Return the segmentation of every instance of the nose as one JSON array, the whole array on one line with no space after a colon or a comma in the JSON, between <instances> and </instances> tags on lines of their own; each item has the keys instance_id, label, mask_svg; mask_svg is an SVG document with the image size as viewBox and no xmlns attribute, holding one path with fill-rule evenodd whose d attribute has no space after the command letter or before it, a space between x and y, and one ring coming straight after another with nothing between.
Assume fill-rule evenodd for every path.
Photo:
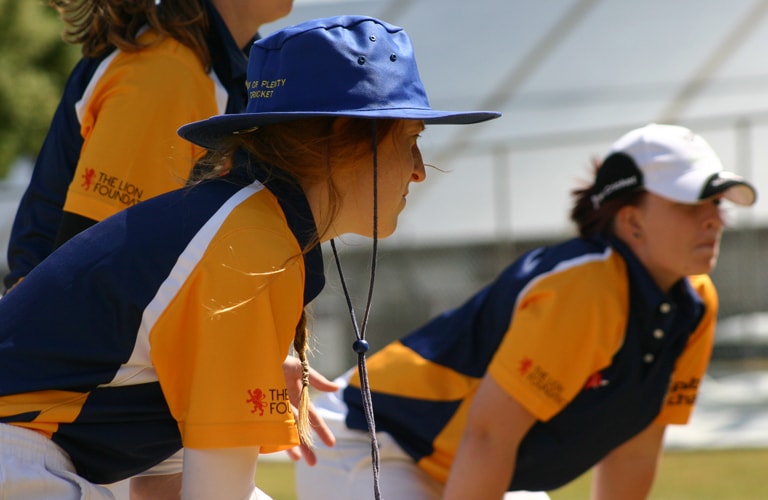
<instances>
[{"instance_id":1,"label":"nose","mask_svg":"<svg viewBox=\"0 0 768 500\"><path fill-rule=\"evenodd\" d=\"M716 200L710 204L705 204L706 210L704 217L704 224L707 229L722 229L727 223L727 215L724 208L720 203L720 200Z\"/></svg>"},{"instance_id":2,"label":"nose","mask_svg":"<svg viewBox=\"0 0 768 500\"><path fill-rule=\"evenodd\" d=\"M413 171L411 177L411 182L423 182L426 178L426 173L422 155L418 145L414 145L412 148L413 164Z\"/></svg>"}]
</instances>

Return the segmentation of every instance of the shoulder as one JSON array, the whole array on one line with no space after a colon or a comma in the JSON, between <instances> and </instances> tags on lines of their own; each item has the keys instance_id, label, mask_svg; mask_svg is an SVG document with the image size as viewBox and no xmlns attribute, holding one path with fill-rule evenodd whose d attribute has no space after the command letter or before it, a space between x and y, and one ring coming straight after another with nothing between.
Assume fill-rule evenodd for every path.
<instances>
[{"instance_id":1,"label":"shoulder","mask_svg":"<svg viewBox=\"0 0 768 500\"><path fill-rule=\"evenodd\" d=\"M159 38L155 33L150 30L140 37L138 41L149 44L144 48L133 52L118 51L110 66L114 69L121 69L130 68L136 71L147 71L156 72L157 76L164 80L176 80L192 76L200 78L207 77L202 61L191 48L170 37Z\"/></svg>"},{"instance_id":2,"label":"shoulder","mask_svg":"<svg viewBox=\"0 0 768 500\"><path fill-rule=\"evenodd\" d=\"M540 254L541 264L526 283L522 284L515 300L515 320L518 325L523 317L529 322L524 328L563 329L577 325L585 331L596 333L607 328L618 335L622 333L630 300L630 289L626 264L621 255L608 245L595 245L575 239L563 244L543 249Z\"/></svg>"},{"instance_id":3,"label":"shoulder","mask_svg":"<svg viewBox=\"0 0 768 500\"><path fill-rule=\"evenodd\" d=\"M164 105L166 109L170 106L198 106L200 102L215 102L214 95L215 84L204 68L202 63L193 51L172 38L165 38L145 48L134 52L117 51L102 62L101 66L95 73L94 78L84 96L83 102L92 103L96 106L104 100L124 100L134 107L138 96L146 106Z\"/></svg>"},{"instance_id":4,"label":"shoulder","mask_svg":"<svg viewBox=\"0 0 768 500\"><path fill-rule=\"evenodd\" d=\"M588 241L578 238L574 238L558 245L535 250L522 257L516 264L523 273L529 270L536 275L532 281L546 286L575 287L584 292L600 295L607 291L612 292L615 286L626 283L626 265L621 255L606 244ZM532 263L538 260L539 264L534 267Z\"/></svg>"},{"instance_id":5,"label":"shoulder","mask_svg":"<svg viewBox=\"0 0 768 500\"><path fill-rule=\"evenodd\" d=\"M258 261L274 264L283 263L290 258L301 254L301 250L291 230L277 198L267 189L259 184L242 188L232 199L242 196L242 201L227 214L220 226L216 243L226 250L236 248L250 248L250 257ZM244 254L242 258L249 258Z\"/></svg>"}]
</instances>

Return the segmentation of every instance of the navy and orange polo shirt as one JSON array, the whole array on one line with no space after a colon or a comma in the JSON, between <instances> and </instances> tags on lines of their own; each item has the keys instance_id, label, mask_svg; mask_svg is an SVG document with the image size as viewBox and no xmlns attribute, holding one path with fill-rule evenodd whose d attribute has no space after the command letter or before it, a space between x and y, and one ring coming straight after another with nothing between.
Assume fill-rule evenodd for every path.
<instances>
[{"instance_id":1,"label":"navy and orange polo shirt","mask_svg":"<svg viewBox=\"0 0 768 500\"><path fill-rule=\"evenodd\" d=\"M669 295L661 292L633 254L621 242L574 239L560 245L532 250L510 266L492 283L461 306L442 315L370 357L368 366L377 430L389 432L422 469L437 480L445 483L463 431L473 396L482 378L487 374L539 419L522 441L509 490L551 490L570 482L599 461L604 455L651 424L684 424L691 414L700 381L706 369L711 352L718 299L710 278L696 275L679 281ZM354 375L343 397L349 409L346 425L355 429L367 429L359 395L359 379Z\"/></svg>"},{"instance_id":2,"label":"navy and orange polo shirt","mask_svg":"<svg viewBox=\"0 0 768 500\"><path fill-rule=\"evenodd\" d=\"M217 114L241 112L246 106L245 76L247 65L246 53L236 43L223 20L209 0L204 3L210 22L210 29L206 40L214 69L208 74L192 50L173 39L166 39L139 52L126 53L119 50L100 58L83 58L71 72L45 140L36 160L30 183L21 200L11 232L8 250L9 273L3 280L8 289L51 253L57 242L70 238L75 228L67 228L59 235L63 210L89 221L98 221L138 202L183 186L195 159L202 151L176 135L179 126ZM149 42L157 37L151 29L141 36L140 42Z\"/></svg>"},{"instance_id":3,"label":"navy and orange polo shirt","mask_svg":"<svg viewBox=\"0 0 768 500\"><path fill-rule=\"evenodd\" d=\"M319 245L304 253L304 247L317 236L312 215L304 195L289 183L244 174L242 165L227 177L171 192L129 208L85 230L55 251L0 301L0 422L39 431L64 449L71 458L79 475L97 483L109 483L131 476L164 460L182 446L193 448L260 446L265 453L296 446L298 439L282 369L303 307L319 293L324 281Z\"/></svg>"}]
</instances>

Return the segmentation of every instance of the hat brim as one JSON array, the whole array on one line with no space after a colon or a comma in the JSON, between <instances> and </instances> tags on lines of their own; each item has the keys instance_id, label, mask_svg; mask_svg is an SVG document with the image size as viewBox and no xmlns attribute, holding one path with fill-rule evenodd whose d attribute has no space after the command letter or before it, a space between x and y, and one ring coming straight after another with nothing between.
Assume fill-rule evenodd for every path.
<instances>
[{"instance_id":1,"label":"hat brim","mask_svg":"<svg viewBox=\"0 0 768 500\"><path fill-rule=\"evenodd\" d=\"M752 206L756 201L757 196L756 189L750 184L743 180L729 180L711 189L707 193L707 198L718 194L722 194L724 198L738 205L745 206Z\"/></svg>"},{"instance_id":2,"label":"hat brim","mask_svg":"<svg viewBox=\"0 0 768 500\"><path fill-rule=\"evenodd\" d=\"M179 136L192 143L207 149L220 149L225 146L231 136L238 132L250 130L260 126L292 121L304 118L321 117L348 117L374 119L400 119L421 120L428 124L469 124L478 123L500 117L501 113L489 111L456 112L427 109L388 109L384 110L358 110L329 112L325 111L308 111L261 113L244 113L213 116L207 119L186 124L179 128L177 132Z\"/></svg>"}]
</instances>

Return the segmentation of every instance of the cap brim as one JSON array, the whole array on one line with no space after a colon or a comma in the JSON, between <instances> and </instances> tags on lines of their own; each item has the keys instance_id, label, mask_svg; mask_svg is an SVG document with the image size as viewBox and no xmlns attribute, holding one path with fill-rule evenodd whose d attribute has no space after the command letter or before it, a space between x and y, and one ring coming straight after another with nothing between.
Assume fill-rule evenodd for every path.
<instances>
[{"instance_id":1,"label":"cap brim","mask_svg":"<svg viewBox=\"0 0 768 500\"><path fill-rule=\"evenodd\" d=\"M710 191L710 196L722 193L723 197L736 204L744 206L750 206L755 203L757 196L755 188L750 184L745 181L730 180L723 183Z\"/></svg>"},{"instance_id":2,"label":"cap brim","mask_svg":"<svg viewBox=\"0 0 768 500\"><path fill-rule=\"evenodd\" d=\"M752 184L739 175L728 171L719 170L716 174L710 176L704 181L704 185L699 195L699 200L704 200L716 195L721 195L726 199L738 205L749 206L755 203L757 196L757 191Z\"/></svg>"},{"instance_id":3,"label":"cap brim","mask_svg":"<svg viewBox=\"0 0 768 500\"><path fill-rule=\"evenodd\" d=\"M402 119L421 120L428 124L469 124L478 123L500 117L501 113L489 111L457 112L443 111L428 109L387 109L385 110L371 110L340 112L309 111L270 113L245 113L214 116L204 120L194 122L184 125L177 130L178 135L192 143L207 149L220 149L226 145L228 138L240 131L250 130L260 126L290 121L305 118L329 116L334 117L350 117L374 119Z\"/></svg>"}]
</instances>

